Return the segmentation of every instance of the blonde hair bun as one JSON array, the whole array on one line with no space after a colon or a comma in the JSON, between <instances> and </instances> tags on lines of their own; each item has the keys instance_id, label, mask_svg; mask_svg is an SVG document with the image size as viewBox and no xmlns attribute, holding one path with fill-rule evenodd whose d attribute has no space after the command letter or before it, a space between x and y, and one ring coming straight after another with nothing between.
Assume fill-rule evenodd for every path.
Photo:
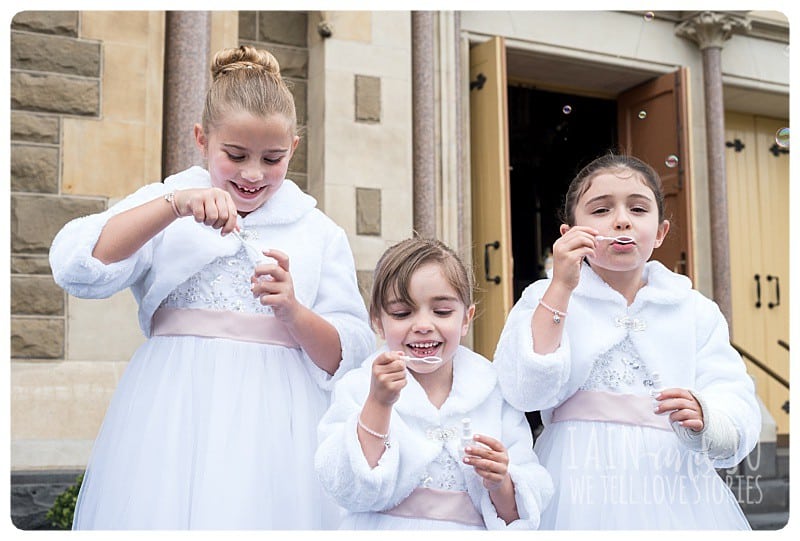
<instances>
[{"instance_id":1,"label":"blonde hair bun","mask_svg":"<svg viewBox=\"0 0 800 541\"><path fill-rule=\"evenodd\" d=\"M247 45L243 45L237 48L229 48L218 51L215 55L211 63L211 69L212 79L215 80L220 76L229 72L247 69L252 69L263 70L276 76L280 76L280 67L278 61L270 52Z\"/></svg>"}]
</instances>

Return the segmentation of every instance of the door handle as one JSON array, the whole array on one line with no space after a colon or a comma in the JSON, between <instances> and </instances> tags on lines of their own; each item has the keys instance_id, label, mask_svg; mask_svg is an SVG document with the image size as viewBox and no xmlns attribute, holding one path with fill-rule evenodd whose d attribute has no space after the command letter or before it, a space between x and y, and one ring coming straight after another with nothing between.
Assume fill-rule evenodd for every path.
<instances>
[{"instance_id":1,"label":"door handle","mask_svg":"<svg viewBox=\"0 0 800 541\"><path fill-rule=\"evenodd\" d=\"M674 273L681 274L687 275L687 267L686 252L681 252L681 258L675 262L673 269Z\"/></svg>"},{"instance_id":2,"label":"door handle","mask_svg":"<svg viewBox=\"0 0 800 541\"><path fill-rule=\"evenodd\" d=\"M755 305L756 309L761 307L761 294L760 275L755 273L754 278L756 282L756 289L757 299Z\"/></svg>"},{"instance_id":3,"label":"door handle","mask_svg":"<svg viewBox=\"0 0 800 541\"><path fill-rule=\"evenodd\" d=\"M494 242L485 244L484 251L485 280L498 284L502 281L499 275L494 276L490 276L490 267L489 248L499 249L500 245L499 241L494 241Z\"/></svg>"},{"instance_id":4,"label":"door handle","mask_svg":"<svg viewBox=\"0 0 800 541\"><path fill-rule=\"evenodd\" d=\"M775 280L775 295L776 301L775 303L771 302L768 303L768 308L771 309L780 305L780 294L779 281L779 277L774 275L767 275L766 277L767 281Z\"/></svg>"}]
</instances>

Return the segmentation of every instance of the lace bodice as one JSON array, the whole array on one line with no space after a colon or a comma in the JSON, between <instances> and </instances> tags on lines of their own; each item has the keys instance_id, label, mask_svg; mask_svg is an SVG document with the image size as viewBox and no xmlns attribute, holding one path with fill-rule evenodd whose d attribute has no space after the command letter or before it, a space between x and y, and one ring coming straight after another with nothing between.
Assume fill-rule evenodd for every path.
<instances>
[{"instance_id":1,"label":"lace bodice","mask_svg":"<svg viewBox=\"0 0 800 541\"><path fill-rule=\"evenodd\" d=\"M254 264L243 245L238 252L231 256L216 258L197 273L178 286L163 300L160 306L174 308L188 308L271 314L272 308L262 305L258 299L254 297L250 289L251 284L250 279L253 274Z\"/></svg>"},{"instance_id":2,"label":"lace bodice","mask_svg":"<svg viewBox=\"0 0 800 541\"><path fill-rule=\"evenodd\" d=\"M657 374L649 369L638 353L628 333L623 340L601 355L595 360L589 376L580 389L585 390L635 394L640 394L651 391L659 386Z\"/></svg>"},{"instance_id":3,"label":"lace bodice","mask_svg":"<svg viewBox=\"0 0 800 541\"><path fill-rule=\"evenodd\" d=\"M466 487L464 476L456 460L450 454L445 447L434 461L429 464L425 472L421 477L419 484L421 487L438 489L442 490L465 491Z\"/></svg>"}]
</instances>

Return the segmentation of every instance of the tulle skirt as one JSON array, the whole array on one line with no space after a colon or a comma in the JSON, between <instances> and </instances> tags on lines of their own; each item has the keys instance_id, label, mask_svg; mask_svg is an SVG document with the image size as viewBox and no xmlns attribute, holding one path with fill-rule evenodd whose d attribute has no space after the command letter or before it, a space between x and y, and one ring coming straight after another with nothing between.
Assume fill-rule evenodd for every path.
<instances>
[{"instance_id":1,"label":"tulle skirt","mask_svg":"<svg viewBox=\"0 0 800 541\"><path fill-rule=\"evenodd\" d=\"M322 490L314 472L313 457L316 447L316 427L328 404L328 395L314 383L299 350L271 345L212 338L158 336L150 339L136 351L121 379L96 440L77 503L73 529L335 529L343 513Z\"/></svg>"},{"instance_id":2,"label":"tulle skirt","mask_svg":"<svg viewBox=\"0 0 800 541\"><path fill-rule=\"evenodd\" d=\"M453 521L427 519L423 518L408 518L373 512L365 512L363 513L351 513L346 516L340 526L340 530L430 530L485 530L485 528Z\"/></svg>"},{"instance_id":3,"label":"tulle skirt","mask_svg":"<svg viewBox=\"0 0 800 541\"><path fill-rule=\"evenodd\" d=\"M686 449L673 432L654 428L616 423L571 420L549 424L538 438L534 448L541 462L553 477L555 493L550 505L543 511L540 529L574 530L751 529L733 494L706 456Z\"/></svg>"}]
</instances>

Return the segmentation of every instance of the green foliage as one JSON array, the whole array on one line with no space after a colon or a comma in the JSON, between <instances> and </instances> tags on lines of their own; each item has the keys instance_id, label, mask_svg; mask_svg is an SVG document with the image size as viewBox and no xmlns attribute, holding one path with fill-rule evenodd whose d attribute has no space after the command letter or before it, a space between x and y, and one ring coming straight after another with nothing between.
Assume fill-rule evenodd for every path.
<instances>
[{"instance_id":1,"label":"green foliage","mask_svg":"<svg viewBox=\"0 0 800 541\"><path fill-rule=\"evenodd\" d=\"M46 515L46 519L50 525L59 530L71 530L76 503L78 495L83 479L83 473L76 478L76 483L67 488L64 492L57 496L53 505Z\"/></svg>"}]
</instances>

